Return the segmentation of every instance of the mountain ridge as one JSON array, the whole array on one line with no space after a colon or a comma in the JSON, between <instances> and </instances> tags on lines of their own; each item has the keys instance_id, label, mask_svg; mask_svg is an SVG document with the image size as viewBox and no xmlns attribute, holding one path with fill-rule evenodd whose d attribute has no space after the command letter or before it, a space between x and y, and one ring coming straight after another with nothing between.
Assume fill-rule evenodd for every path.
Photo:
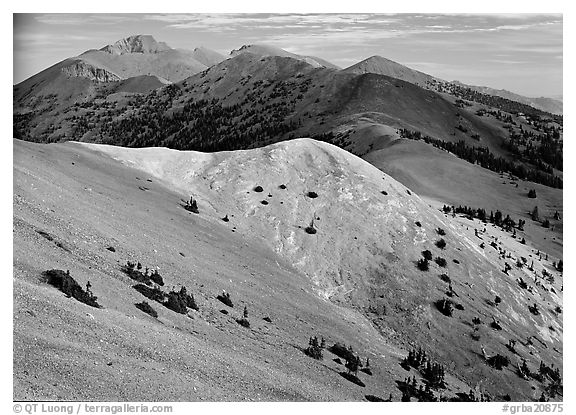
<instances>
[{"instance_id":1,"label":"mountain ridge","mask_svg":"<svg viewBox=\"0 0 576 415\"><path fill-rule=\"evenodd\" d=\"M542 97L538 98L531 98L507 91L488 87L468 85L458 81L447 81L408 67L399 63L378 55L374 55L344 69L342 71L361 74L364 73L374 73L394 77L415 84L424 88L430 89L440 92L446 92L450 93L450 85L455 85L463 88L467 88L484 94L496 96L524 104L537 109L557 115L562 115L562 102L551 98Z\"/></svg>"},{"instance_id":2,"label":"mountain ridge","mask_svg":"<svg viewBox=\"0 0 576 415\"><path fill-rule=\"evenodd\" d=\"M297 55L299 54L292 53L278 47L261 44L253 44L251 45L244 45L237 49L231 51L229 56L234 57L243 53L251 53L260 56L274 56L289 57L307 62L309 64L315 67L324 67L334 69L341 69L337 65L320 58L313 56Z\"/></svg>"}]
</instances>

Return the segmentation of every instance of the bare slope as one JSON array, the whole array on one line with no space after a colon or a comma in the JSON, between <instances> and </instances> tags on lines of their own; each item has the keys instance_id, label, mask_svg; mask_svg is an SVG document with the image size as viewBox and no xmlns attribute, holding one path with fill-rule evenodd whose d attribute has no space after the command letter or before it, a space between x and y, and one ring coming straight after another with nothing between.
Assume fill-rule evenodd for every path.
<instances>
[{"instance_id":1,"label":"bare slope","mask_svg":"<svg viewBox=\"0 0 576 415\"><path fill-rule=\"evenodd\" d=\"M162 186L157 178L118 163L78 144L42 145L14 141L14 400L119 400L123 401L274 400L362 400L365 394L384 395L385 390L400 398L393 380L400 377L402 369L386 360L404 353L382 342L376 330L358 313L318 299L312 283L265 244L239 232L235 217L227 225L217 216L205 214L208 207L201 201L202 214L194 216L179 206L187 195ZM149 300L160 316L155 320L133 306L146 299L130 287L135 283L119 271L126 260L141 261L145 267L158 268L166 283L165 289L185 285L194 296L201 310L181 316ZM329 352L322 363L309 358L301 350L313 335L324 335L328 342L344 341L373 362L375 380L365 388L355 386L334 372L342 369ZM40 272L53 268L66 269L84 287L88 280L103 309L94 309L69 298L40 281ZM251 329L244 329L233 320L241 316L244 306L248 306ZM227 307L214 298L224 290L230 293L235 307Z\"/></svg>"},{"instance_id":2,"label":"bare slope","mask_svg":"<svg viewBox=\"0 0 576 415\"><path fill-rule=\"evenodd\" d=\"M249 53L258 56L270 56L289 57L307 62L309 64L315 67L323 67L335 69L340 69L339 67L323 59L313 56L307 56L295 54L274 46L255 44L253 45L244 45L238 49L231 51L230 55L233 57L245 53Z\"/></svg>"},{"instance_id":3,"label":"bare slope","mask_svg":"<svg viewBox=\"0 0 576 415\"><path fill-rule=\"evenodd\" d=\"M414 193L362 160L328 144L302 138L255 150L207 154L160 149L124 149L119 147L78 144L40 146L15 142L15 348L17 396L99 397L113 389L116 397L139 400L143 390L116 369L153 383L170 381L171 389L157 388L157 395L177 400L212 399L362 399L363 394L400 397L394 382L408 375L398 364L409 348L421 346L436 360L447 366L449 389L443 392L447 396L476 387L499 400L507 393L515 400L536 400L544 385L519 379L512 366L501 372L488 366L479 354L482 344L489 354L500 353L517 362L504 346L511 339L518 341L517 351L534 370L541 360L559 367L562 354L562 320L551 311L562 302L561 277L557 274L553 285L539 278L532 294L519 288L515 280L520 275L531 282L534 276L524 268L502 273L503 261L490 241L512 253L514 258L535 256L532 249L491 228L476 238L470 221L462 223L431 208ZM201 308L190 320L161 308L160 326L131 306L141 298L117 269L126 260L141 260L145 266L158 267L170 285L184 284L194 293ZM363 378L368 388L358 388L333 372L339 366L329 358L318 364L297 348L306 346L309 335L326 336L329 345L340 340L370 359L378 374ZM89 279L105 310L87 310L37 281L40 271L55 267L69 269L82 283ZM243 304L248 306L254 327L247 331L218 310L226 307L213 298L223 289L231 292L237 306L229 312L238 317ZM433 304L444 297L448 285L437 276L447 272L463 309L446 318ZM429 271L419 271L414 264L425 248L448 261L445 269L431 262ZM64 387L40 387L34 377L59 377L72 371L75 383L63 382ZM109 372L114 375L112 383L79 390L74 385L91 385L93 379ZM181 205L191 194L198 200L199 215L186 212ZM57 359L61 353L70 354L83 373ZM66 251L34 232L40 229L54 235ZM446 249L436 248L438 226L445 230ZM534 260L535 273L551 269L549 261ZM472 339L474 317L480 318L480 341ZM65 310L64 320L47 315L42 309ZM533 317L527 307L537 301L541 314ZM504 329L496 332L488 325L494 316ZM91 349L93 365L79 356ZM315 235L304 232L314 217ZM26 340L34 335L43 339L39 346ZM92 335L88 336L80 321L88 321ZM524 345L527 336L536 336L535 345ZM133 333L122 337L111 326ZM200 385L198 395L191 395L191 385ZM497 306L492 302L497 294L503 301ZM260 320L270 314L273 325ZM102 343L102 348L90 348L94 341ZM116 253L105 250L111 244ZM159 344L157 337L169 339ZM109 360L113 367L102 367Z\"/></svg>"},{"instance_id":4,"label":"bare slope","mask_svg":"<svg viewBox=\"0 0 576 415\"><path fill-rule=\"evenodd\" d=\"M508 175L499 174L467 162L445 151L438 149L419 141L407 140L395 140L383 148L367 154L364 159L421 195L449 205L485 208L488 212L499 210L517 220L519 218L526 220L526 234L536 247L557 257L562 259L563 241L563 190L520 180L510 180ZM541 220L550 219L552 228L543 228L541 222L531 221L530 214L536 205L539 209ZM530 189L536 190L537 198L533 199L527 196ZM560 213L560 220L556 220L552 217L556 211Z\"/></svg>"},{"instance_id":5,"label":"bare slope","mask_svg":"<svg viewBox=\"0 0 576 415\"><path fill-rule=\"evenodd\" d=\"M548 346L519 349L533 367L540 360L559 362L552 346L561 351L561 323L542 305L542 316L533 319L526 311L529 296L518 289L513 279L500 273L496 255L483 253L466 227L435 212L408 190L366 163L334 147L308 140L296 140L257 150L210 155L161 149L127 149L105 146L82 147L76 144L41 146L15 142L14 220L15 224L15 396L23 398L192 400L201 399L362 399L362 393L398 396L392 381L404 379L396 345L422 345L449 368L450 394L482 381L482 389L497 399L506 391L518 399L536 399L539 389L533 391L511 371L496 372L478 358L478 343L466 338L471 328L464 323L478 314L486 325L493 314L505 328L502 333L483 328L481 343L491 352L507 353L502 345L509 338L521 339L531 332ZM202 310L190 320L159 307L161 325L131 306L142 299L117 269L128 258L159 269L170 285L185 284L195 295ZM343 341L370 357L378 371L367 389L361 391L330 371L339 367L329 360L318 365L297 348L306 345L308 333L327 336L328 341ZM441 316L431 303L441 297L446 284L437 278L435 264L430 272L417 271L413 263L423 248L432 249L437 225L447 229L448 248L434 253L459 260L460 264L447 266L464 309L453 318ZM69 270L83 285L88 279L105 310L91 310L37 281L40 271L55 267ZM223 289L231 292L237 306L231 313L236 317L245 303L251 312L253 327L248 331L217 311L224 307L212 297ZM192 216L179 205L191 192L197 198L201 214ZM146 379L147 385L170 383L170 388L144 388L155 393L147 396L133 379ZM537 301L562 302L560 298L537 288ZM529 256L528 248L506 241L517 255ZM94 150L111 155L141 173L95 154ZM313 216L318 233L312 236L303 231ZM497 294L503 298L500 309L486 302ZM263 316L272 316L273 326L260 321ZM53 242L37 234L39 230L51 234ZM106 384L93 381L104 376L109 379ZM309 198L308 191L315 191L319 197ZM115 254L105 249L114 245ZM264 192L253 191L260 184Z\"/></svg>"},{"instance_id":6,"label":"bare slope","mask_svg":"<svg viewBox=\"0 0 576 415\"><path fill-rule=\"evenodd\" d=\"M427 74L410 68L388 59L380 56L373 56L342 70L345 72L360 74L371 73L389 76L409 82L422 87L426 87L432 80L439 80Z\"/></svg>"}]
</instances>

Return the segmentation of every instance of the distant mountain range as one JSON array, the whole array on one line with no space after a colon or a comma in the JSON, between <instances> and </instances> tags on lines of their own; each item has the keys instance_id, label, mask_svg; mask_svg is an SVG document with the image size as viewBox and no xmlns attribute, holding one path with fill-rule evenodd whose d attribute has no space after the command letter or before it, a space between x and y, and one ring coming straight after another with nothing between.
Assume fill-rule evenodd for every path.
<instances>
[{"instance_id":1,"label":"distant mountain range","mask_svg":"<svg viewBox=\"0 0 576 415\"><path fill-rule=\"evenodd\" d=\"M180 81L209 67L225 59L223 55L205 48L198 48L192 51L173 49L163 42L158 42L150 35L137 35L120 40L113 44L105 46L98 50L89 50L76 57L66 59L16 85L14 89L15 108L25 109L30 108L43 109L46 103L39 98L49 96L54 100L67 103L84 102L98 96L96 90L105 83L116 82L120 84L112 88L115 92L123 91L124 81L131 78L148 77L157 78L146 82L130 81L127 91L135 93L146 93L165 84Z\"/></svg>"},{"instance_id":2,"label":"distant mountain range","mask_svg":"<svg viewBox=\"0 0 576 415\"><path fill-rule=\"evenodd\" d=\"M173 49L149 36L137 35L65 60L14 86L14 137L32 141L45 142L72 140L107 143L132 147L161 146L189 150L212 151L253 148L296 137L310 137L329 142L362 156L381 148L401 136L426 136L444 143L459 143L468 148L480 147L490 152L488 157L525 163L527 169L537 169L549 174L562 169L561 117L525 104L526 97L492 95L491 90L445 81L376 55L343 70L318 57L299 55L265 45L245 45L225 56L205 48L188 51ZM562 180L550 180L538 172L533 180L557 186ZM480 153L472 156L464 147L457 151L469 161L476 161ZM491 166L503 166L501 162L490 161Z\"/></svg>"},{"instance_id":3,"label":"distant mountain range","mask_svg":"<svg viewBox=\"0 0 576 415\"><path fill-rule=\"evenodd\" d=\"M501 97L513 101L517 102L554 114L561 115L563 111L563 105L561 100L543 97L537 98L531 98L516 94L509 91L496 89L488 87L467 85L457 81L450 82L440 79L419 71L409 68L391 60L378 56L373 56L364 60L345 69L344 71L358 74L367 73L374 73L388 76L403 80L428 89L432 89L438 91L440 85L444 89L449 89L451 84L476 91L483 94Z\"/></svg>"},{"instance_id":4,"label":"distant mountain range","mask_svg":"<svg viewBox=\"0 0 576 415\"><path fill-rule=\"evenodd\" d=\"M560 99L552 97L527 97L502 89L498 89L482 86L472 86L463 84L457 81L453 81L453 83L459 84L485 94L497 96L525 104L550 113L559 115L563 114L563 102L561 98Z\"/></svg>"}]
</instances>

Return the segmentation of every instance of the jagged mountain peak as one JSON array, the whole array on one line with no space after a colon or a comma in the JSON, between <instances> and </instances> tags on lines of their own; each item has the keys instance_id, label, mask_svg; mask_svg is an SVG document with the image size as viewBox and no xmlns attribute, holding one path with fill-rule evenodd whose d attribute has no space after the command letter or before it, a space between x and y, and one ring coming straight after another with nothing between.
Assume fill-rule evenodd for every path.
<instances>
[{"instance_id":1,"label":"jagged mountain peak","mask_svg":"<svg viewBox=\"0 0 576 415\"><path fill-rule=\"evenodd\" d=\"M126 38L119 40L112 45L108 45L100 49L102 51L113 54L120 55L132 53L137 53L152 54L166 51L172 49L165 43L156 41L152 35L133 35Z\"/></svg>"}]
</instances>

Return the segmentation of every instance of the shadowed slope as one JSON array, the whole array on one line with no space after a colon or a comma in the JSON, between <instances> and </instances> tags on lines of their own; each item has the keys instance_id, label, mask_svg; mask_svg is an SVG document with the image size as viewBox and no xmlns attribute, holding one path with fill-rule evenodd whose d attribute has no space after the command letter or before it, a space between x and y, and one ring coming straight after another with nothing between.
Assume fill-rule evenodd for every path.
<instances>
[{"instance_id":1,"label":"shadowed slope","mask_svg":"<svg viewBox=\"0 0 576 415\"><path fill-rule=\"evenodd\" d=\"M499 210L517 220L518 218L526 220L526 235L538 248L558 258L562 258L563 246L563 221L552 218L557 211L563 219L563 191L545 186L516 179L511 181L508 174L504 175L493 172L467 162L451 154L419 141L407 140L398 140L384 148L366 155L364 159L386 173L392 176L421 195L449 205L464 205L476 208L485 208L487 212ZM541 220L549 219L553 225L552 229L543 227L541 223L531 220L531 213L535 206L539 206ZM527 194L530 189L535 189L538 197L534 199L528 198Z\"/></svg>"}]
</instances>

